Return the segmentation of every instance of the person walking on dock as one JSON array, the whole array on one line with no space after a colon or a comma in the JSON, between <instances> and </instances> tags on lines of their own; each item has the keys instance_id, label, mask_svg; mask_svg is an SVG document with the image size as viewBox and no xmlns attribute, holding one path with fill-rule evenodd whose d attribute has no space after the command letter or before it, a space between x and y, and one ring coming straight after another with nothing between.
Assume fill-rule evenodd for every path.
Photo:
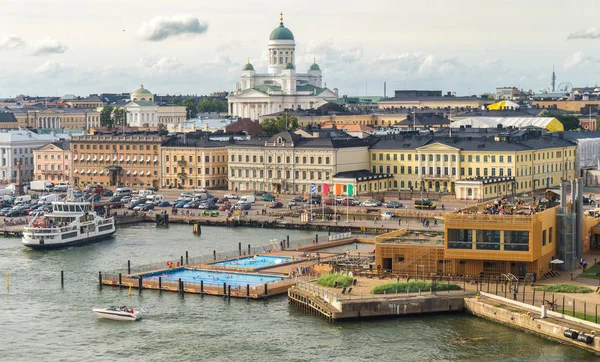
<instances>
[{"instance_id":1,"label":"person walking on dock","mask_svg":"<svg viewBox=\"0 0 600 362\"><path fill-rule=\"evenodd\" d=\"M515 301L517 300L518 286L515 284L513 291L513 297Z\"/></svg>"},{"instance_id":2,"label":"person walking on dock","mask_svg":"<svg viewBox=\"0 0 600 362\"><path fill-rule=\"evenodd\" d=\"M398 221L398 226L401 226L401 218L399 218Z\"/></svg>"}]
</instances>

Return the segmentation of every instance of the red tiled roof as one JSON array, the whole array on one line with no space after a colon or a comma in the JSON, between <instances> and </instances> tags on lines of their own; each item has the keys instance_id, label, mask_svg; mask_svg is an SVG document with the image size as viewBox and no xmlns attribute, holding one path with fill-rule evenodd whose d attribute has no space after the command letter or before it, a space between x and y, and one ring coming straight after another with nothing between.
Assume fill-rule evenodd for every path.
<instances>
[{"instance_id":1,"label":"red tiled roof","mask_svg":"<svg viewBox=\"0 0 600 362\"><path fill-rule=\"evenodd\" d=\"M251 136L260 134L262 133L262 129L259 123L253 121L248 118L242 118L232 124L226 126L226 132L244 132Z\"/></svg>"}]
</instances>

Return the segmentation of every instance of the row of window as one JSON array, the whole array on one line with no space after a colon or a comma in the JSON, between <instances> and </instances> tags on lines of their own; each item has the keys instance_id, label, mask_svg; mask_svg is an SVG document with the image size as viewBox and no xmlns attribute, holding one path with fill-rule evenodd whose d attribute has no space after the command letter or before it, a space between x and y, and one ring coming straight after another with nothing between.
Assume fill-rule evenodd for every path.
<instances>
[{"instance_id":1,"label":"row of window","mask_svg":"<svg viewBox=\"0 0 600 362\"><path fill-rule=\"evenodd\" d=\"M511 155L506 156L470 155L460 155L460 161L465 163L465 158L469 162L481 162L482 158L484 162L501 162L499 163L507 162L511 163L513 159ZM551 159L553 154L560 159L562 156L562 151L539 152L534 154L524 155L517 155L517 160L521 162L536 160L540 160ZM420 161L432 161L442 162L442 158L444 162L456 162L456 155L440 154L420 154ZM385 160L388 161L392 160L397 161L398 159L398 154L380 153L372 153L372 160L374 161L378 159L381 161ZM412 161L413 154L403 154L400 155L400 161L405 161L405 155L407 161ZM572 156L573 150L565 151L565 155ZM419 155L415 153L414 158L415 162L419 160Z\"/></svg>"},{"instance_id":2,"label":"row of window","mask_svg":"<svg viewBox=\"0 0 600 362\"><path fill-rule=\"evenodd\" d=\"M218 155L214 156L213 154L212 158L212 162L226 162L226 155ZM178 157L177 155L173 155L172 160L173 158L173 162L184 161L186 161L186 157L184 156ZM206 155L205 157L204 155L204 162L207 163L211 162L211 156ZM187 162L193 162L193 157L194 156L190 155L187 157ZM165 155L165 162L170 162L170 155ZM197 162L200 163L202 162L202 156L197 156Z\"/></svg>"},{"instance_id":3,"label":"row of window","mask_svg":"<svg viewBox=\"0 0 600 362\"><path fill-rule=\"evenodd\" d=\"M88 144L73 144L73 149L88 150L92 149L93 150L99 149L100 150L117 150L117 145L115 144L111 145L95 144L92 145ZM118 147L119 150L148 150L157 150L159 146L155 145L151 146L152 145L133 145L125 144L127 145L120 144Z\"/></svg>"},{"instance_id":4,"label":"row of window","mask_svg":"<svg viewBox=\"0 0 600 362\"><path fill-rule=\"evenodd\" d=\"M50 158L48 154L45 154L44 156L44 160L61 160L61 154L57 154L55 159L55 155L53 154L50 155ZM64 160L68 160L69 158L68 154L65 154L64 156ZM41 160L41 156L39 153L37 156L37 160Z\"/></svg>"},{"instance_id":5,"label":"row of window","mask_svg":"<svg viewBox=\"0 0 600 362\"><path fill-rule=\"evenodd\" d=\"M214 166L211 170L211 168L204 168L204 175L208 175L212 174L216 175L225 174L226 172L226 167L220 167L214 168ZM172 168L174 174L181 173L185 173L187 168L181 167L183 168L179 168L176 166ZM187 170L188 171L188 175L194 175L194 168L190 167ZM166 168L165 166L165 172L166 174L170 174L171 167L167 166ZM197 175L202 175L202 168L197 168Z\"/></svg>"},{"instance_id":6,"label":"row of window","mask_svg":"<svg viewBox=\"0 0 600 362\"><path fill-rule=\"evenodd\" d=\"M325 164L330 164L330 156L325 157L319 156L316 157L312 156L303 156L301 159L300 156L295 156L295 164L300 164L300 160L302 160L302 164L316 164L323 164L323 159ZM254 156L246 155L243 158L241 154L237 156L237 162L256 163L264 163L264 159L263 156L259 156L253 155ZM289 156L284 157L278 156L275 158L272 156L268 156L267 161L270 165L276 159L276 163L281 164L285 159L285 163L290 164L291 162L291 157ZM235 162L235 155L231 154L231 162Z\"/></svg>"},{"instance_id":7,"label":"row of window","mask_svg":"<svg viewBox=\"0 0 600 362\"><path fill-rule=\"evenodd\" d=\"M300 180L330 180L330 172L316 171L295 171L294 173L295 179ZM232 168L230 173L232 177L236 177L237 172L237 177L256 178L264 178L264 170L248 169L240 169ZM284 173L280 170L267 170L267 178L272 179L272 178L283 179ZM285 179L290 180L292 175L291 171L287 170L285 172Z\"/></svg>"},{"instance_id":8,"label":"row of window","mask_svg":"<svg viewBox=\"0 0 600 362\"><path fill-rule=\"evenodd\" d=\"M207 179L209 180L204 180L204 182L201 180L196 180L196 185L200 187L204 186L205 187L217 186L226 185L227 181L224 179ZM167 186L171 185L175 186L180 185L185 185L186 183L187 182L177 179L172 180L170 179L166 179L166 184ZM187 183L190 186L194 186L194 180L188 178Z\"/></svg>"},{"instance_id":9,"label":"row of window","mask_svg":"<svg viewBox=\"0 0 600 362\"><path fill-rule=\"evenodd\" d=\"M51 165L46 164L45 166L44 164L44 170L46 171L50 170L54 171L56 165L56 170L58 171L62 171L62 165L58 164L60 165L49 164ZM37 170L40 171L42 170L41 165L38 164L37 166ZM65 165L65 171L68 171L69 169L69 165Z\"/></svg>"}]
</instances>

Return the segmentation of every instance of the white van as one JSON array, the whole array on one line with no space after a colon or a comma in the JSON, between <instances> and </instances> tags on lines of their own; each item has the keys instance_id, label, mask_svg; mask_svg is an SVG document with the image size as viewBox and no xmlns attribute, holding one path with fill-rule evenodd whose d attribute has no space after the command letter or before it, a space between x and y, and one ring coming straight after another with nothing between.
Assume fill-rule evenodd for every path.
<instances>
[{"instance_id":1,"label":"white van","mask_svg":"<svg viewBox=\"0 0 600 362\"><path fill-rule=\"evenodd\" d=\"M130 196L132 191L130 188L126 187L121 187L117 188L114 194L114 196Z\"/></svg>"},{"instance_id":2,"label":"white van","mask_svg":"<svg viewBox=\"0 0 600 362\"><path fill-rule=\"evenodd\" d=\"M241 199L238 200L238 204L250 203L254 203L256 201L256 197L253 195L245 195L239 198Z\"/></svg>"},{"instance_id":3,"label":"white van","mask_svg":"<svg viewBox=\"0 0 600 362\"><path fill-rule=\"evenodd\" d=\"M58 195L56 194L50 194L42 196L41 196L38 201L38 204L44 205L48 205L52 203L53 201L57 201L58 197Z\"/></svg>"},{"instance_id":4,"label":"white van","mask_svg":"<svg viewBox=\"0 0 600 362\"><path fill-rule=\"evenodd\" d=\"M146 197L146 202L147 204L151 203L155 205L157 205L161 202L165 200L164 199L163 195L149 195L147 196Z\"/></svg>"},{"instance_id":5,"label":"white van","mask_svg":"<svg viewBox=\"0 0 600 362\"><path fill-rule=\"evenodd\" d=\"M54 187L54 192L66 192L70 184L67 182L58 182Z\"/></svg>"},{"instance_id":6,"label":"white van","mask_svg":"<svg viewBox=\"0 0 600 362\"><path fill-rule=\"evenodd\" d=\"M29 195L24 195L22 196L16 197L14 201L14 205L18 205L27 203L31 201L31 196Z\"/></svg>"},{"instance_id":7,"label":"white van","mask_svg":"<svg viewBox=\"0 0 600 362\"><path fill-rule=\"evenodd\" d=\"M139 196L144 197L146 197L154 194L155 193L151 190L139 190Z\"/></svg>"}]
</instances>

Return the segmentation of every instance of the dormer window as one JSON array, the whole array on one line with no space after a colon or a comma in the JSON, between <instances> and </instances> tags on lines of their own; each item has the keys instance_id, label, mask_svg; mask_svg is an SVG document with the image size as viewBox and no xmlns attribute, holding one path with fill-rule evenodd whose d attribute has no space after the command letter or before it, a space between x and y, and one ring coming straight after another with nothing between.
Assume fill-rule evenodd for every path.
<instances>
[{"instance_id":1,"label":"dormer window","mask_svg":"<svg viewBox=\"0 0 600 362\"><path fill-rule=\"evenodd\" d=\"M279 144L285 143L285 142L282 137L278 137L277 142Z\"/></svg>"}]
</instances>

